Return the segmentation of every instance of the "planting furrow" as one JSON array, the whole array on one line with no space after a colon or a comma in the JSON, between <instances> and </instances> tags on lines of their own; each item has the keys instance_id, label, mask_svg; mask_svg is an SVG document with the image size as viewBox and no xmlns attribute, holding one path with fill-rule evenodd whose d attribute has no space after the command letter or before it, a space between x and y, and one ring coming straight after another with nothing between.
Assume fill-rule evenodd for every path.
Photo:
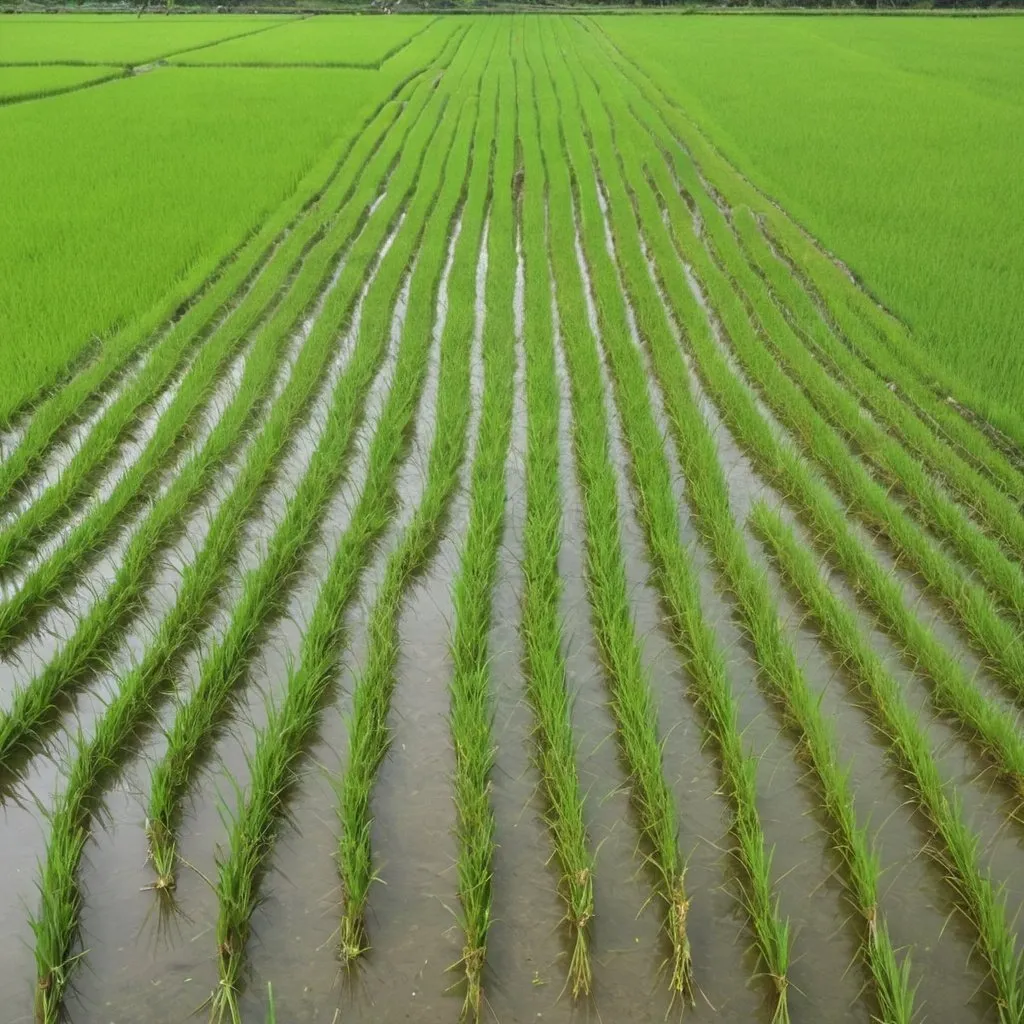
<instances>
[{"instance_id":1,"label":"planting furrow","mask_svg":"<svg viewBox=\"0 0 1024 1024\"><path fill-rule=\"evenodd\" d=\"M686 927L689 902L684 883L684 859L680 851L675 803L665 779L655 706L631 612L618 519L619 506L615 471L609 457L608 427L597 348L589 327L581 268L574 256L578 240L576 181L572 183L566 166L565 115L548 79L543 77L542 105L559 117L558 124L542 121L541 136L549 184L549 241L564 348L571 383L574 445L587 531L587 571L594 626L606 672L623 755L630 769L633 800L652 871L655 897L663 902L663 926L670 945L670 990L688 1000L692 995L691 959ZM550 77L553 67L546 51L543 57Z\"/></svg>"},{"instance_id":2,"label":"planting furrow","mask_svg":"<svg viewBox=\"0 0 1024 1024\"><path fill-rule=\"evenodd\" d=\"M449 285L449 331L452 337L452 359L467 364L462 396L468 408L464 427L473 446L466 526L457 573L451 587L453 623L450 644L451 667L449 725L455 757L452 785L456 816L458 897L461 905L462 955L459 962L466 982L462 1016L479 1020L483 1004L482 979L492 918L492 887L495 846L495 819L490 793L495 751L490 637L500 541L503 534L506 502L505 468L511 435L515 364L512 253L512 166L514 97L509 74L491 75L480 98L480 117L474 139L474 166L463 215L464 246L458 251ZM486 263L480 353L474 351L479 264ZM473 356L484 365L483 388L472 388Z\"/></svg>"},{"instance_id":3,"label":"planting furrow","mask_svg":"<svg viewBox=\"0 0 1024 1024\"><path fill-rule=\"evenodd\" d=\"M734 435L769 482L773 483L805 523L819 545L846 575L882 625L894 638L913 669L922 671L934 684L933 693L938 710L962 720L1012 784L1019 791L1023 781L1024 747L1017 733L1013 717L992 706L978 693L964 672L905 603L901 589L856 539L829 490L812 475L800 456L789 446L781 443L758 411L752 395L732 372L714 340L708 320L678 267L686 259L674 231L669 232L677 258L659 260L659 272L674 316L684 328L686 342L694 360L694 368ZM672 229L689 230L689 215L678 195L673 193L667 169L652 159L643 175L663 211L672 211ZM657 230L656 221L645 217L647 229Z\"/></svg>"},{"instance_id":4,"label":"planting furrow","mask_svg":"<svg viewBox=\"0 0 1024 1024\"><path fill-rule=\"evenodd\" d=\"M358 341L337 385L322 436L271 537L261 562L248 570L228 628L202 664L198 684L179 709L168 735L167 751L153 772L147 820L151 857L158 876L155 886L162 890L174 885L177 858L175 837L183 799L198 769L200 753L212 743L266 636L268 625L285 609L292 588L298 583L305 558L319 531L333 495L343 477L352 440L362 418L364 400L387 352L387 324L392 316L409 257L418 244L415 228L386 239L382 249L386 255L373 270L373 286L368 289L360 320ZM404 211L396 203L406 201L422 165L411 161L392 181L394 193L380 212L380 219L404 220ZM430 146L432 122L428 107L404 153L425 161ZM353 267L364 267L379 243L379 231L367 230L352 254ZM341 292L349 297L362 283L354 271L346 276ZM320 345L329 346L334 338L326 332L317 332Z\"/></svg>"},{"instance_id":5,"label":"planting furrow","mask_svg":"<svg viewBox=\"0 0 1024 1024\"><path fill-rule=\"evenodd\" d=\"M651 409L646 378L649 372L637 344L630 344L661 330L657 344L670 345L667 326L635 232L629 233L623 222L625 194L617 193L614 209L608 206L600 179L595 189L593 172L577 147L575 164L584 205L584 220L590 222L592 235L602 231L606 238L605 257L596 244L591 244L601 331L632 462L634 501L651 555L656 585L669 615L674 638L684 656L698 705L704 713L704 731L720 754L722 778L732 804L735 854L742 866L741 903L747 908L765 972L776 988L774 1020L788 1021L789 925L781 914L771 875L772 852L767 846L757 807L757 759L744 748L736 702L726 674L724 657L704 616L694 571L679 535L678 508L661 437ZM712 438L705 433L702 454L705 465L716 464L717 454ZM576 87L585 84L584 71L576 71ZM617 245L628 246L619 258ZM610 181L618 188L617 174ZM618 296L628 295L625 305Z\"/></svg>"},{"instance_id":6,"label":"planting furrow","mask_svg":"<svg viewBox=\"0 0 1024 1024\"><path fill-rule=\"evenodd\" d=\"M75 425L91 419L97 400L120 408L126 405L138 411L146 403L124 400L124 393L132 389L138 375L150 373L162 364L161 353L186 351L210 331L234 308L240 296L244 296L313 206L319 203L343 172L349 178L364 163L374 137L372 126L385 127L392 121L395 104L409 84L423 74L422 70L411 73L384 99L349 140L336 145L301 182L293 195L282 205L202 282L189 278L183 290L104 345L101 354L34 410L21 442L0 469L0 494L14 499L20 486L46 466L53 447ZM96 427L105 438L90 442L100 455L111 452L108 418L96 416ZM173 359L164 369L175 366ZM136 368L145 361L144 371Z\"/></svg>"},{"instance_id":7,"label":"planting furrow","mask_svg":"<svg viewBox=\"0 0 1024 1024\"><path fill-rule=\"evenodd\" d=\"M979 862L979 838L965 823L959 794L944 785L926 736L903 697L900 686L886 670L884 664L860 634L854 616L830 590L826 579L821 576L816 562L777 513L760 503L752 513L751 522L778 564L787 584L796 590L833 651L869 703L873 720L891 747L906 776L907 784L941 840L927 846L952 886L963 911L977 931L978 946L990 970L1001 1022L1024 1021L1024 969L1014 930L1008 917L1005 897Z\"/></svg>"},{"instance_id":8,"label":"planting furrow","mask_svg":"<svg viewBox=\"0 0 1024 1024\"><path fill-rule=\"evenodd\" d=\"M527 693L535 718L534 758L546 799L548 825L559 867L559 888L572 941L567 975L575 998L588 993L592 984L588 934L594 913L593 855L588 837L583 794L577 764L560 603L563 591L559 568L562 528L562 495L559 451L560 403L553 334L553 294L547 237L547 185L540 145L540 130L533 64L528 58L529 76L520 73L521 89L530 88L519 100L519 137L523 155L523 193L519 200L524 276L524 323L525 391L527 415L525 516L521 637Z\"/></svg>"},{"instance_id":9,"label":"planting furrow","mask_svg":"<svg viewBox=\"0 0 1024 1024\"><path fill-rule=\"evenodd\" d=\"M1017 451L1009 451L1005 437L953 396L962 389L937 367L914 340L907 328L849 277L848 273L775 203L756 188L736 167L727 161L671 96L661 90L638 64L626 55L603 30L593 23L586 24L591 36L601 44L603 54L653 107L709 183L736 208L747 206L756 211L769 240L787 259L796 275L817 297L822 312L841 329L845 341L857 357L873 368L925 423L941 431L948 441L992 477L1009 494L1024 501L1024 478L1018 456L1024 433L1018 422L1014 430Z\"/></svg>"},{"instance_id":10,"label":"planting furrow","mask_svg":"<svg viewBox=\"0 0 1024 1024\"><path fill-rule=\"evenodd\" d=\"M754 214L745 207L731 211L730 222L752 268L762 277L778 307L804 345L843 388L863 402L878 423L921 460L970 512L975 519L1018 561L1024 559L1024 524L1019 505L923 422L893 392L884 379L859 360L839 338L790 267L768 241Z\"/></svg>"},{"instance_id":11,"label":"planting furrow","mask_svg":"<svg viewBox=\"0 0 1024 1024\"><path fill-rule=\"evenodd\" d=\"M333 559L303 639L300 660L289 671L284 698L271 709L266 727L259 732L250 762L251 782L230 828L229 843L219 862L217 884L220 909L217 932L220 984L212 999L215 1017L237 1016L237 1001L251 919L267 857L272 850L287 790L294 783L297 766L315 731L320 712L331 691L345 623L343 617L378 536L390 520L393 508L395 475L422 384L430 335L429 311L433 311L446 237L453 225L464 176L458 172L468 158L468 125L455 114L446 97L478 60L478 56L456 76L451 70L439 83L441 147L432 146L419 181L420 190L409 220L416 227L427 217L420 251L433 254L433 261L421 260L410 291L410 316L403 334L392 388L372 445L367 483Z\"/></svg>"},{"instance_id":12,"label":"planting furrow","mask_svg":"<svg viewBox=\"0 0 1024 1024\"><path fill-rule=\"evenodd\" d=\"M188 464L130 542L129 553L119 568L117 580L80 623L73 638L32 684L19 691L10 710L0 720L0 763L32 738L32 730L44 720L55 694L75 686L100 666L115 641L118 627L138 612L154 552L165 546L187 508L205 491L217 466L239 441L244 427L273 382L272 376L284 344L284 331L266 331L259 337L253 360L246 368L246 380L227 415L221 419L203 450ZM304 380L291 375L290 388L295 397L282 406L280 399L274 406L280 423L286 415L297 418L312 397L329 355L329 346L348 309L397 204L378 210L368 232L363 230L366 212L377 189L376 173L384 177L393 159L390 150L382 150L370 165L350 208L338 222L337 261L355 235L358 248L346 261L346 285L331 292L329 316L322 317L316 346L303 345L303 352L316 350L316 356L308 355ZM325 272L334 272L324 254ZM409 110L410 120L415 123L417 110ZM401 144L397 138L388 146Z\"/></svg>"}]
</instances>

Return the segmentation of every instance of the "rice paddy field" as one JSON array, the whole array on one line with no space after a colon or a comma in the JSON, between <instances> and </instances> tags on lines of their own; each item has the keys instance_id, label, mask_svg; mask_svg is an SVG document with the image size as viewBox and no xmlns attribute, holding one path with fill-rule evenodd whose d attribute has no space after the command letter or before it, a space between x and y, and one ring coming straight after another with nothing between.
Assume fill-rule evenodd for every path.
<instances>
[{"instance_id":1,"label":"rice paddy field","mask_svg":"<svg viewBox=\"0 0 1024 1024\"><path fill-rule=\"evenodd\" d=\"M1 193L0 298L0 1004L4 1023L427 1021L1024 1022L1024 817L1024 445L1015 182L1003 181L1024 143L997 115L1024 80L1009 56L1024 39L1019 20L506 16L0 18ZM894 168L917 162L917 178L848 176L870 145ZM823 85L787 118L764 112L816 75ZM966 277L980 244L956 218L987 232L991 275ZM966 146L985 185L955 206ZM810 107L856 91L840 128ZM929 150L890 104L928 112ZM869 194L889 236L859 222Z\"/></svg>"}]
</instances>

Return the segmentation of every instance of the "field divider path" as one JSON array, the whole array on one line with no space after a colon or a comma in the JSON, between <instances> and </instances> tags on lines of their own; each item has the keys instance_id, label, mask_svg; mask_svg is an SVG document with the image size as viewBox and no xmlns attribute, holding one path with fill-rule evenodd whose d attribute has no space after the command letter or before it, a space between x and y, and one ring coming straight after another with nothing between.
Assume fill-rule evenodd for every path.
<instances>
[{"instance_id":1,"label":"field divider path","mask_svg":"<svg viewBox=\"0 0 1024 1024\"><path fill-rule=\"evenodd\" d=\"M592 982L590 931L594 912L594 850L588 831L576 749L561 606L563 590L559 569L563 524L563 486L560 479L560 398L556 366L553 315L553 285L548 241L549 193L545 157L540 144L541 117L534 66L528 55L533 39L524 43L525 71L517 71L523 180L520 204L520 226L524 275L524 314L525 390L527 424L526 483L521 634L527 696L534 718L533 756L544 793L547 823L559 872L559 894L564 904L571 949L566 978L575 999L590 993Z\"/></svg>"},{"instance_id":2,"label":"field divider path","mask_svg":"<svg viewBox=\"0 0 1024 1024\"><path fill-rule=\"evenodd\" d=\"M582 24L600 44L604 54L649 104L656 108L673 136L708 181L736 207L747 206L756 211L763 231L779 252L784 253L804 285L812 287L829 318L839 325L853 353L871 364L925 422L941 431L949 443L960 447L1007 492L1024 502L1024 468L1019 457L1024 441L1024 426L1018 422L1014 431L1015 452L1007 454L1005 439L955 395L960 390L956 382L933 363L905 326L852 279L836 259L725 157L679 104L591 18Z\"/></svg>"},{"instance_id":3,"label":"field divider path","mask_svg":"<svg viewBox=\"0 0 1024 1024\"><path fill-rule=\"evenodd\" d=\"M595 632L603 661L622 753L631 775L630 787L645 859L651 869L652 897L663 904L663 930L671 950L668 961L670 991L685 1001L693 998L692 962L686 928L689 899L685 885L685 861L680 848L676 806L665 777L652 688L643 665L641 641L636 631L630 606L618 518L618 490L615 471L610 460L607 414L597 343L588 324L584 271L576 256L581 233L578 218L578 183L569 168L570 151L565 135L566 113L554 84L559 74L546 47L542 58L548 74L537 76L543 85L541 109L551 113L540 125L549 185L549 252L554 272L563 346L569 371L576 465L583 499L588 587ZM595 246L583 239L589 262L596 256Z\"/></svg>"},{"instance_id":4,"label":"field divider path","mask_svg":"<svg viewBox=\"0 0 1024 1024\"><path fill-rule=\"evenodd\" d=\"M245 949L267 857L273 848L285 797L332 688L345 629L344 612L356 592L362 572L394 510L394 479L424 378L431 333L428 314L422 323L424 309L434 310L445 241L454 224L465 175L458 172L469 157L469 130L448 101L475 60L467 57L457 73L451 70L439 81L441 138L431 147L408 218L411 228L426 222L420 251L442 253L442 259L420 260L410 293L410 313L414 304L422 316L414 322L411 314L403 332L392 386L371 447L367 481L320 591L303 639L299 662L289 671L284 698L270 710L266 726L259 732L250 762L251 783L231 824L228 846L219 857L216 887L220 907L216 931L220 984L210 999L213 1018L238 1020L238 994L245 962Z\"/></svg>"},{"instance_id":5,"label":"field divider path","mask_svg":"<svg viewBox=\"0 0 1024 1024\"><path fill-rule=\"evenodd\" d=\"M33 920L38 971L37 1014L46 1023L60 1019L62 1000L72 969L82 956L74 953L82 900L77 881L77 871L103 782L116 770L153 714L155 704L187 647L197 640L214 599L230 573L247 518L256 506L274 466L287 447L293 431L319 380L337 335L338 326L351 304L351 291L358 288L377 241L371 234L364 263L353 260L352 283L345 293L335 292L301 356L296 371L253 450L238 483L211 524L203 550L186 570L180 596L143 658L125 678L88 744L80 736L66 787L52 815L50 837L40 890L46 895L39 916ZM335 431L321 463L327 474L326 493L331 493L331 475L339 476L351 429ZM357 377L348 389L340 387L337 406L338 420L345 427L358 415L361 380ZM368 180L363 191L372 192L373 182Z\"/></svg>"},{"instance_id":6,"label":"field divider path","mask_svg":"<svg viewBox=\"0 0 1024 1024\"><path fill-rule=\"evenodd\" d=\"M429 150L435 125L429 106L409 111L409 135L396 136L384 155L401 152L407 168L395 171L388 192L353 252L349 272L339 282L339 292L350 305L369 271L373 276L364 305L356 347L335 390L323 435L300 483L287 502L285 512L267 546L264 561L247 573L227 629L202 662L197 686L179 707L169 734L166 752L152 773L147 823L151 858L157 873L156 889L173 888L177 865L176 834L183 799L198 770L200 753L209 748L228 713L273 617L280 614L300 577L304 559L317 534L333 494L344 477L351 444L363 416L365 398L386 353L387 328L412 254L419 243L415 227L400 235L408 203ZM386 254L377 267L372 264L385 232L397 232L385 241ZM322 344L332 344L332 335L324 331Z\"/></svg>"},{"instance_id":7,"label":"field divider path","mask_svg":"<svg viewBox=\"0 0 1024 1024\"><path fill-rule=\"evenodd\" d=\"M869 703L868 712L904 771L907 785L941 841L928 843L927 852L937 863L955 893L961 910L977 933L980 952L989 967L995 987L1000 1020L1006 1024L1017 1024L1024 1019L1024 966L1013 926L1007 915L1006 896L980 865L980 838L965 824L962 802L954 789L944 784L926 735L903 698L900 687L859 631L854 616L830 590L813 557L777 513L760 503L751 513L751 523L778 566L786 583L796 591L819 627L823 637Z\"/></svg>"},{"instance_id":8,"label":"field divider path","mask_svg":"<svg viewBox=\"0 0 1024 1024\"><path fill-rule=\"evenodd\" d=\"M269 390L285 332L264 332L258 341L243 384L230 409L222 417L204 448L183 470L132 540L113 584L79 624L73 636L38 677L16 694L10 708L0 714L0 765L10 767L13 755L31 750L35 735L50 713L57 696L68 692L104 665L122 626L142 609L146 583L153 568L153 554L166 545L189 505L202 494L217 467L239 440L257 405ZM370 164L357 198L349 204L334 231L335 254L339 259L343 248L364 229L364 221L382 181L387 179L396 156L385 148ZM286 412L297 417L311 398L319 372L328 357L326 324L320 326L319 363L307 356L304 382L291 384L273 406L280 419ZM360 279L384 230L383 224L361 246L358 260L348 259L349 277ZM331 310L332 323L339 323L348 310L338 299L339 307ZM328 252L323 253L322 277L333 275ZM417 106L408 111L409 124L415 123ZM351 301L351 285L347 283L345 302ZM292 321L300 320L302 310L297 310Z\"/></svg>"}]
</instances>

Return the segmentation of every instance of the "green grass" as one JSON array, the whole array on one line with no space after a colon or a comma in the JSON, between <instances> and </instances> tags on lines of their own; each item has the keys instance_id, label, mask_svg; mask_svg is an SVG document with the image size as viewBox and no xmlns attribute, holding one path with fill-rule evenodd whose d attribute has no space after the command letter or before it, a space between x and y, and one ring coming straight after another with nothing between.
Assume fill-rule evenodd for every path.
<instances>
[{"instance_id":1,"label":"green grass","mask_svg":"<svg viewBox=\"0 0 1024 1024\"><path fill-rule=\"evenodd\" d=\"M851 266L858 276L911 326L912 343L955 378L956 391L996 422L1020 420L1015 398L1024 390L1024 357L1014 339L1020 312L1017 297L1024 292L1024 261L1014 240L1024 232L1020 175L1021 141L1013 126L1024 88L1013 68L1024 27L1018 20L953 22L942 19L894 19L882 25L873 18L697 18L678 19L599 18L599 27L655 78L737 165ZM990 154L979 175L977 153Z\"/></svg>"}]
</instances>

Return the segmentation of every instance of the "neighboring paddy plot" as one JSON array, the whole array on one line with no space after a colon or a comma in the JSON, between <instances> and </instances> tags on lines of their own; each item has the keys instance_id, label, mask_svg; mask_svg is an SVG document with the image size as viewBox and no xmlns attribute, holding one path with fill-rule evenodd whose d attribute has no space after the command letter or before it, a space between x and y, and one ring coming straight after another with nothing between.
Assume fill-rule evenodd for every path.
<instances>
[{"instance_id":1,"label":"neighboring paddy plot","mask_svg":"<svg viewBox=\"0 0 1024 1024\"><path fill-rule=\"evenodd\" d=\"M24 15L14 16L0 15L0 64L89 64L138 65L230 38L257 33L280 26L289 18L276 16L136 16L126 17L101 15L60 17Z\"/></svg>"},{"instance_id":2,"label":"neighboring paddy plot","mask_svg":"<svg viewBox=\"0 0 1024 1024\"><path fill-rule=\"evenodd\" d=\"M366 15L332 15L292 22L264 39L257 35L236 39L175 59L176 63L273 66L280 65L304 65L376 68L408 44L413 37L437 24L435 34L438 39L453 30L453 19L438 19L432 15L399 15L383 18Z\"/></svg>"}]
</instances>

